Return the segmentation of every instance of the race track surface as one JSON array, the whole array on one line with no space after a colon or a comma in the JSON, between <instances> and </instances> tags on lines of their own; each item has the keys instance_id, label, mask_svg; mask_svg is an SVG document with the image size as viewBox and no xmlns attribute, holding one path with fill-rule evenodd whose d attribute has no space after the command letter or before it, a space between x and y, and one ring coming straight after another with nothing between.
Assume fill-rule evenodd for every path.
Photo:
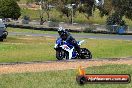
<instances>
[{"instance_id":1,"label":"race track surface","mask_svg":"<svg viewBox=\"0 0 132 88\"><path fill-rule=\"evenodd\" d=\"M103 35L99 34L101 35L95 35L83 34L79 33L81 34L72 34L74 38L85 38L98 39L110 39L114 40L112 39L117 40L132 40L132 35L107 35L109 34L105 35L101 34ZM32 36L36 36L40 37L38 36L52 37L58 37L58 34L39 34L31 33L27 33L13 32L9 32L9 35L19 35Z\"/></svg>"},{"instance_id":2,"label":"race track surface","mask_svg":"<svg viewBox=\"0 0 132 88\"><path fill-rule=\"evenodd\" d=\"M80 66L83 66L81 67L86 68L94 66L100 66L112 64L123 64L132 65L132 58L125 58L121 59L117 58L119 59L104 59L100 60L102 59L98 60L100 59L94 60L69 60L57 61L53 61L37 62L29 62L13 63L0 63L0 74L18 73L33 72L39 72L50 71L63 70L76 69Z\"/></svg>"}]
</instances>

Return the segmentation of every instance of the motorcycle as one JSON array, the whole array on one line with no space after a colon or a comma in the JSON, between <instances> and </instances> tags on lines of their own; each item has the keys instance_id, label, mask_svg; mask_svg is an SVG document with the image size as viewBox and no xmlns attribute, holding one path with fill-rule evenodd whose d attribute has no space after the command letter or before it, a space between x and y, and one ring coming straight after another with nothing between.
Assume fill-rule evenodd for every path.
<instances>
[{"instance_id":1,"label":"motorcycle","mask_svg":"<svg viewBox=\"0 0 132 88\"><path fill-rule=\"evenodd\" d=\"M90 51L88 49L84 48L80 48L80 53L78 53L74 46L70 44L65 41L64 41L60 38L59 37L56 41L54 48L56 51L56 58L59 60L63 60L64 59L68 60L73 59L92 59L92 55ZM77 43L79 46L83 44L82 43L85 41L83 39L82 41L78 41Z\"/></svg>"}]
</instances>

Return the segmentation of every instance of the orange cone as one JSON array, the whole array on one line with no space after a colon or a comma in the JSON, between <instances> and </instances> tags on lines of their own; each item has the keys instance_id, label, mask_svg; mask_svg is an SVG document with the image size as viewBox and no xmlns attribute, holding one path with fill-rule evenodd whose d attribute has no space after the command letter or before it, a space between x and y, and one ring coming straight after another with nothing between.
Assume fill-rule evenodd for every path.
<instances>
[{"instance_id":1,"label":"orange cone","mask_svg":"<svg viewBox=\"0 0 132 88\"><path fill-rule=\"evenodd\" d=\"M81 65L78 70L79 71L79 75L85 75L86 74L84 69L82 69Z\"/></svg>"}]
</instances>

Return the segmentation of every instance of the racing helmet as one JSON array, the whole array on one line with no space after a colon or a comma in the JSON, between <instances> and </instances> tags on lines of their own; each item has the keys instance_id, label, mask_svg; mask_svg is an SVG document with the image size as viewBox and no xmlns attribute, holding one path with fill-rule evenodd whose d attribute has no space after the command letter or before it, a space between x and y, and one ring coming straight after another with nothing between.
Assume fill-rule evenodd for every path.
<instances>
[{"instance_id":1,"label":"racing helmet","mask_svg":"<svg viewBox=\"0 0 132 88\"><path fill-rule=\"evenodd\" d=\"M58 30L59 35L61 36L62 33L66 31L65 30L63 27L59 27Z\"/></svg>"},{"instance_id":2,"label":"racing helmet","mask_svg":"<svg viewBox=\"0 0 132 88\"><path fill-rule=\"evenodd\" d=\"M68 36L67 32L65 31L61 32L61 33L60 37L64 40L66 40Z\"/></svg>"}]
</instances>

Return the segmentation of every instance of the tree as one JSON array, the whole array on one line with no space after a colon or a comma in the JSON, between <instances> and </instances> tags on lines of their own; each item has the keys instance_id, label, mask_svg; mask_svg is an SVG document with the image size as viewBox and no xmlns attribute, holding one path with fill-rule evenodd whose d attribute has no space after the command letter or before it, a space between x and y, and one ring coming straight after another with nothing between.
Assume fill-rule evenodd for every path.
<instances>
[{"instance_id":1,"label":"tree","mask_svg":"<svg viewBox=\"0 0 132 88\"><path fill-rule=\"evenodd\" d=\"M20 8L15 0L0 0L0 17L5 18L9 18L18 19L21 15Z\"/></svg>"},{"instance_id":2,"label":"tree","mask_svg":"<svg viewBox=\"0 0 132 88\"><path fill-rule=\"evenodd\" d=\"M36 0L26 0L26 2L27 4L32 3Z\"/></svg>"},{"instance_id":3,"label":"tree","mask_svg":"<svg viewBox=\"0 0 132 88\"><path fill-rule=\"evenodd\" d=\"M50 19L50 12L51 8L55 7L53 5L54 0L35 0L38 2L40 1L41 5L42 12L41 10L40 14L40 18L42 21L43 17L43 13L45 12L47 14L48 18L49 21Z\"/></svg>"},{"instance_id":4,"label":"tree","mask_svg":"<svg viewBox=\"0 0 132 88\"><path fill-rule=\"evenodd\" d=\"M79 12L84 13L85 13L88 15L85 17L89 18L90 15L91 17L95 8L94 4L94 0L81 0L81 3L79 7Z\"/></svg>"},{"instance_id":5,"label":"tree","mask_svg":"<svg viewBox=\"0 0 132 88\"><path fill-rule=\"evenodd\" d=\"M127 18L132 19L132 0L114 0L116 1L112 0L112 5L113 3L115 13L118 13L122 18L122 16L126 16Z\"/></svg>"},{"instance_id":6,"label":"tree","mask_svg":"<svg viewBox=\"0 0 132 88\"><path fill-rule=\"evenodd\" d=\"M56 8L60 13L61 11L61 15L59 16L63 17L61 16L66 16L72 24L73 20L73 17L75 14L77 10L77 6L78 6L80 0L54 0Z\"/></svg>"},{"instance_id":7,"label":"tree","mask_svg":"<svg viewBox=\"0 0 132 88\"><path fill-rule=\"evenodd\" d=\"M104 6L100 8L100 12L102 12L102 16L106 15L110 15L109 16L107 20L107 24L119 24L120 26L120 22L122 25L122 21L121 23L123 16L124 16L129 19L132 19L132 1L130 0L105 0L105 2Z\"/></svg>"},{"instance_id":8,"label":"tree","mask_svg":"<svg viewBox=\"0 0 132 88\"><path fill-rule=\"evenodd\" d=\"M19 2L21 0L14 0Z\"/></svg>"},{"instance_id":9,"label":"tree","mask_svg":"<svg viewBox=\"0 0 132 88\"><path fill-rule=\"evenodd\" d=\"M61 12L63 13L61 14L68 16L66 17L71 17L72 13L71 15L71 10L66 7L66 5L71 4L75 4L74 8L73 6L74 12L74 16L77 10L78 11L81 13L84 13L87 18L89 18L89 16L92 16L93 12L95 9L95 1L93 0L56 0L57 5L56 5L58 10Z\"/></svg>"}]
</instances>

